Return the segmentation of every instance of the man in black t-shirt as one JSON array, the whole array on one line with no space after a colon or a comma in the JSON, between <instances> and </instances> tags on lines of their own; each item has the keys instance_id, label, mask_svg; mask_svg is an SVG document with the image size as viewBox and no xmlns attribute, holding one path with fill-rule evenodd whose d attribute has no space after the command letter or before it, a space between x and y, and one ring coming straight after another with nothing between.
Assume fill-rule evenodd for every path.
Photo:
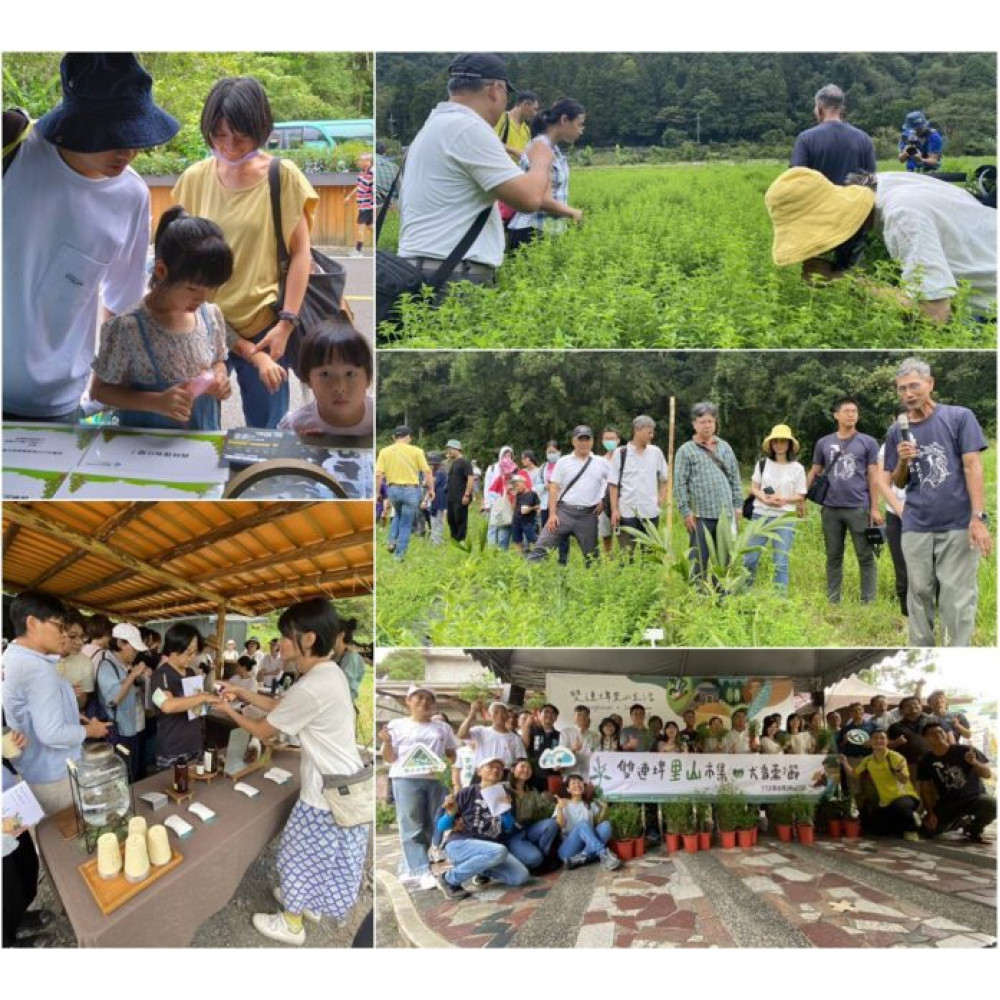
<instances>
[{"instance_id":1,"label":"man in black t-shirt","mask_svg":"<svg viewBox=\"0 0 1000 1000\"><path fill-rule=\"evenodd\" d=\"M888 728L889 746L902 754L911 767L916 767L930 749L923 735L924 727L935 720L931 717L923 714L919 698L910 696L899 702L900 720Z\"/></svg>"},{"instance_id":2,"label":"man in black t-shirt","mask_svg":"<svg viewBox=\"0 0 1000 1000\"><path fill-rule=\"evenodd\" d=\"M970 747L951 744L944 728L939 723L933 722L924 726L923 735L930 749L918 764L917 775L920 795L926 814L923 833L931 837L960 825L965 819L966 832L970 840L977 843L983 843L982 830L996 819L997 809L996 799L986 794L982 782L990 778L992 773L986 758L978 751Z\"/></svg>"},{"instance_id":3,"label":"man in black t-shirt","mask_svg":"<svg viewBox=\"0 0 1000 1000\"><path fill-rule=\"evenodd\" d=\"M828 84L819 90L815 96L814 116L819 124L797 135L789 166L807 167L819 171L834 184L842 185L848 175L854 172L876 173L877 168L875 150L872 140L865 132L844 121L846 104L844 92L836 85Z\"/></svg>"},{"instance_id":4,"label":"man in black t-shirt","mask_svg":"<svg viewBox=\"0 0 1000 1000\"><path fill-rule=\"evenodd\" d=\"M547 790L549 776L560 776L559 770L540 768L538 759L545 750L554 748L560 745L560 733L555 727L555 722L558 716L558 709L552 703L541 706L538 715L542 725L529 724L522 728L520 734L533 768L532 787L542 791Z\"/></svg>"},{"instance_id":5,"label":"man in black t-shirt","mask_svg":"<svg viewBox=\"0 0 1000 1000\"><path fill-rule=\"evenodd\" d=\"M460 542L465 540L467 532L469 505L473 497L474 479L474 471L470 462L463 456L460 442L454 438L446 443L445 451L450 463L447 478L447 511L446 516L451 538Z\"/></svg>"}]
</instances>

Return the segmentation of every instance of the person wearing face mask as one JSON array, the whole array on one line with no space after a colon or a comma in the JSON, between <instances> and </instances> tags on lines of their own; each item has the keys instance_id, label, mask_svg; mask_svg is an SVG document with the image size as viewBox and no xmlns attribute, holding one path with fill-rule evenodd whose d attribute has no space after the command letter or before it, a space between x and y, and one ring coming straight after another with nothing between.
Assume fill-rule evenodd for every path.
<instances>
[{"instance_id":1,"label":"person wearing face mask","mask_svg":"<svg viewBox=\"0 0 1000 1000\"><path fill-rule=\"evenodd\" d=\"M32 125L25 114L4 112L3 243L18 252L3 255L3 418L64 423L78 419L97 340L98 322L132 307L142 296L146 280L145 260L149 239L149 194L145 183L129 165L140 151L164 144L180 131L178 122L152 102L152 79L131 53L69 53L61 61L62 102ZM14 140L18 145L8 154L8 144Z\"/></svg>"},{"instance_id":2,"label":"person wearing face mask","mask_svg":"<svg viewBox=\"0 0 1000 1000\"><path fill-rule=\"evenodd\" d=\"M612 522L612 504L609 486L606 482L601 502L601 508L598 517L598 534L605 555L610 555L612 550L615 527ZM600 457L608 466L609 481L613 475L615 455L620 443L620 434L614 427L608 426L602 431L601 442L602 453Z\"/></svg>"},{"instance_id":3,"label":"person wearing face mask","mask_svg":"<svg viewBox=\"0 0 1000 1000\"><path fill-rule=\"evenodd\" d=\"M288 369L290 365L289 346L307 288L311 268L310 235L319 198L300 170L289 160L280 161L280 196L283 237L290 256L281 310L274 310L281 286L268 178L271 157L262 151L273 128L273 118L266 94L258 81L249 77L227 77L217 82L206 99L201 116L201 133L213 156L187 168L173 189L173 196L190 214L207 218L219 225L233 254L233 276L219 290L215 300L227 322L231 366L237 375L247 425L260 428L275 428L289 409Z\"/></svg>"}]
</instances>

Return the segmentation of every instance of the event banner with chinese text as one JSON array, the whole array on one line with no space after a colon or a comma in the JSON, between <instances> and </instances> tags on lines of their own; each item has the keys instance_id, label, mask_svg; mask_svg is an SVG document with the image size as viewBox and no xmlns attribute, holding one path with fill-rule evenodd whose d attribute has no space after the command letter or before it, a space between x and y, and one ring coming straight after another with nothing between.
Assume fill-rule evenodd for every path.
<instances>
[{"instance_id":1,"label":"event banner with chinese text","mask_svg":"<svg viewBox=\"0 0 1000 1000\"><path fill-rule=\"evenodd\" d=\"M598 752L592 755L589 778L608 800L653 801L698 795L715 796L724 784L741 792L751 801L764 802L795 796L820 797L827 781L823 755L702 754L626 753Z\"/></svg>"},{"instance_id":2,"label":"event banner with chinese text","mask_svg":"<svg viewBox=\"0 0 1000 1000\"><path fill-rule=\"evenodd\" d=\"M546 674L546 699L559 709L560 722L571 723L575 706L582 704L590 709L593 729L597 730L601 719L613 714L621 715L628 726L631 706L642 705L647 716L658 715L664 721L675 721L683 727L683 712L690 710L695 712L695 724L707 723L717 715L731 728L730 718L737 709L745 709L749 718L761 721L767 714L778 713L783 720L795 710L794 687L791 679L782 677L668 677L550 672Z\"/></svg>"}]
</instances>

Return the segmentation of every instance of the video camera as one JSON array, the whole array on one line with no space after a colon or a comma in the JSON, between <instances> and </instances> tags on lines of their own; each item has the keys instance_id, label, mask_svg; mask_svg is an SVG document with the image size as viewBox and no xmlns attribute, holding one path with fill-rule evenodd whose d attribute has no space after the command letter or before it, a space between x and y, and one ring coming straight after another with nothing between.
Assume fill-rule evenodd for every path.
<instances>
[{"instance_id":1,"label":"video camera","mask_svg":"<svg viewBox=\"0 0 1000 1000\"><path fill-rule=\"evenodd\" d=\"M920 143L929 133L929 129L919 130L912 129L902 134L902 138L905 144L904 150L908 157L914 158L921 154Z\"/></svg>"}]
</instances>

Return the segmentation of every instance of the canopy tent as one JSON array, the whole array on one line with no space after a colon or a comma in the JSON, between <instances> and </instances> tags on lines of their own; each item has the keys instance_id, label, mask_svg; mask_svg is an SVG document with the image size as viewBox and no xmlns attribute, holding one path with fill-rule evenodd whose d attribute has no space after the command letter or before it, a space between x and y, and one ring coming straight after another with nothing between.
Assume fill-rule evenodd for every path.
<instances>
[{"instance_id":1,"label":"canopy tent","mask_svg":"<svg viewBox=\"0 0 1000 1000\"><path fill-rule=\"evenodd\" d=\"M868 684L856 677L848 677L836 682L825 692L824 706L827 711L833 711L845 708L855 702L861 702L866 708L877 695L885 697L890 707L894 707L905 696L899 693L881 689Z\"/></svg>"},{"instance_id":2,"label":"canopy tent","mask_svg":"<svg viewBox=\"0 0 1000 1000\"><path fill-rule=\"evenodd\" d=\"M546 673L550 671L570 671L583 674L588 673L677 677L753 676L752 677L792 677L797 690L818 692L842 678L850 676L890 655L894 651L886 649L663 649L659 648L618 650L602 649L563 649L553 650L528 648L524 649L466 649L468 653L506 682L531 690L544 690Z\"/></svg>"},{"instance_id":3,"label":"canopy tent","mask_svg":"<svg viewBox=\"0 0 1000 1000\"><path fill-rule=\"evenodd\" d=\"M3 508L3 583L5 594L40 588L89 613L97 612L139 623L211 612L223 618L228 611L252 617L317 595L335 599L371 594L373 586L373 511L370 503L220 501L216 502L157 502L6 503Z\"/></svg>"}]
</instances>

